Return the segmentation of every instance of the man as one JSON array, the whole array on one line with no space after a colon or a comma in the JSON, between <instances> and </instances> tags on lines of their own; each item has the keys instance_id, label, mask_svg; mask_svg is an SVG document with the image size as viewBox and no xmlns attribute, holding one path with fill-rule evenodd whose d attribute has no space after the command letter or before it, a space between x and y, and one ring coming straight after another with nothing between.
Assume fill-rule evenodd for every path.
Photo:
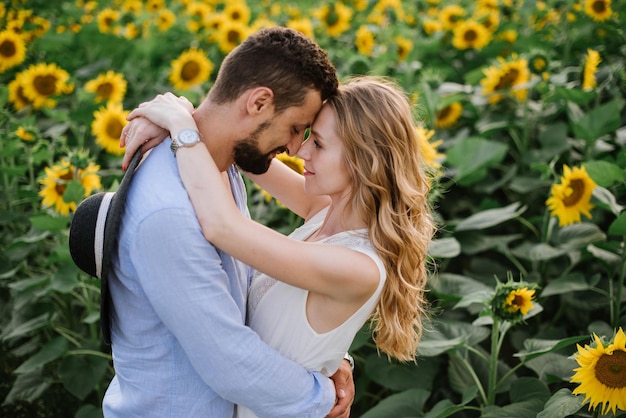
<instances>
[{"instance_id":1,"label":"man","mask_svg":"<svg viewBox=\"0 0 626 418\"><path fill-rule=\"evenodd\" d=\"M112 352L116 374L105 395L103 409L106 417L233 417L233 404L245 405L262 417L314 417L326 415L336 402L335 387L329 379L317 373L311 373L272 350L252 331L244 326L246 298L250 275L249 268L211 245L204 239L194 211L179 177L175 160L167 141L152 151L135 175L129 191L110 275ZM172 135L172 150L210 138L205 144L229 183L239 209L247 215L245 187L233 163L247 171L261 173L265 171L274 155L285 150L293 154L299 148L305 129L310 125L325 99L336 92L338 82L334 68L320 47L296 31L277 27L263 30L250 37L226 57L208 96L193 114L200 133L188 129ZM347 417L353 393L351 373L346 365L338 378L350 394L331 411L331 417ZM123 132L122 144L148 126L133 122Z\"/></svg>"}]
</instances>

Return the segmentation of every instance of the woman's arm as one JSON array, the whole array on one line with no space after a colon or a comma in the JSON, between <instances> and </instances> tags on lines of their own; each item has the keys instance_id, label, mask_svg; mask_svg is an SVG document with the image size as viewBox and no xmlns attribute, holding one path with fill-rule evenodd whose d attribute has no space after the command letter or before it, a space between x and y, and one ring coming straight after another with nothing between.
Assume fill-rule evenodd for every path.
<instances>
[{"instance_id":1,"label":"woman's arm","mask_svg":"<svg viewBox=\"0 0 626 418\"><path fill-rule=\"evenodd\" d=\"M340 246L304 242L292 239L268 228L242 215L238 210L220 172L205 146L198 145L193 147L180 147L176 155L181 177L195 210L205 237L215 245L256 269L286 283L337 299L346 301L361 300L370 296L376 289L379 279L379 271L374 261L368 255ZM142 105L129 114L129 120L140 116L145 117L176 135L180 130L188 128L197 129L191 114L175 95L166 94Z\"/></svg>"}]
</instances>

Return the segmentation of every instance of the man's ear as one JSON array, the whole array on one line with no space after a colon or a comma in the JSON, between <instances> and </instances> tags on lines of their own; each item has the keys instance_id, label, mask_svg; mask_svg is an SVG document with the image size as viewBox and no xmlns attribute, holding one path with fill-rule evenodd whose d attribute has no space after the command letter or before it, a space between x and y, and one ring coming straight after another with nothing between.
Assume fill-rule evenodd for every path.
<instances>
[{"instance_id":1,"label":"man's ear","mask_svg":"<svg viewBox=\"0 0 626 418\"><path fill-rule=\"evenodd\" d=\"M256 115L273 108L274 102L274 93L270 88L261 86L251 89L246 105L248 113L252 115Z\"/></svg>"}]
</instances>

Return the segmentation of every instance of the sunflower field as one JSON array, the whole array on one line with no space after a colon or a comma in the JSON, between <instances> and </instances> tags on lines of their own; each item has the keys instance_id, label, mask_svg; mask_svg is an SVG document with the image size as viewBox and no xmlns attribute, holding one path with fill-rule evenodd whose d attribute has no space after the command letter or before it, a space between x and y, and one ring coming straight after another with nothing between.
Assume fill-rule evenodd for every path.
<instances>
[{"instance_id":1,"label":"sunflower field","mask_svg":"<svg viewBox=\"0 0 626 418\"><path fill-rule=\"evenodd\" d=\"M160 93L171 90L198 105L207 92L224 57L251 32L270 25L284 25L302 31L327 50L341 78L357 74L383 75L396 79L414 101L425 161L433 174L431 198L439 229L431 246L430 317L420 346L418 363L397 363L378 355L366 326L354 341L356 397L351 416L367 418L420 417L548 418L626 416L626 106L626 1L620 0L143 0L4 0L0 6L0 413L7 417L101 417L101 400L113 373L110 349L102 343L99 328L99 282L77 269L67 250L69 223L78 202L93 193L117 188L122 175L119 137L129 110ZM250 182L249 200L252 217L286 234L302 221ZM280 156L294 170L302 170L301 160Z\"/></svg>"}]
</instances>

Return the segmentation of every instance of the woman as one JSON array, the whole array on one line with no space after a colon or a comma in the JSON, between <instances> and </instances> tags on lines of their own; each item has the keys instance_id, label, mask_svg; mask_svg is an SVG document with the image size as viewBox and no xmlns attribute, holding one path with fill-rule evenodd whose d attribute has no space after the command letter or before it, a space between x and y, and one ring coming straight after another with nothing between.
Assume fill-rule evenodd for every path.
<instances>
[{"instance_id":1,"label":"woman","mask_svg":"<svg viewBox=\"0 0 626 418\"><path fill-rule=\"evenodd\" d=\"M368 319L372 319L373 337L379 350L401 361L414 360L426 310L425 296L427 251L434 229L427 198L429 185L423 170L419 142L410 104L404 92L395 84L383 78L359 77L340 86L339 93L326 101L297 154L304 160L305 171L303 176L278 163L272 164L266 174L250 177L306 222L288 238L242 216L235 208L223 178L205 147L179 147L176 153L180 174L192 202L206 238L214 244L257 270L250 289L248 303L249 324L270 345L309 369L320 371L329 376L337 369L357 332ZM183 129L197 129L191 115L191 103L168 93L142 105L129 114L129 120L143 116L175 135ZM135 138L127 147L127 155L137 149L143 138ZM238 416L251 416L251 412L240 407Z\"/></svg>"}]
</instances>

